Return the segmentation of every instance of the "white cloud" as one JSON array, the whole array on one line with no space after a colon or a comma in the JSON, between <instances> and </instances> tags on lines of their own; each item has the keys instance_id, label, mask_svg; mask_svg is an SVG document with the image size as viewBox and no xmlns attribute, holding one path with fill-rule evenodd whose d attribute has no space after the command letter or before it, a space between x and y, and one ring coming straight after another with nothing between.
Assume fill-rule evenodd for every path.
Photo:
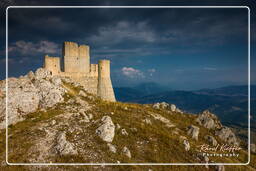
<instances>
[{"instance_id":1,"label":"white cloud","mask_svg":"<svg viewBox=\"0 0 256 171\"><path fill-rule=\"evenodd\" d=\"M145 77L143 72L140 71L140 70L130 67L123 67L121 70L123 75L124 75L130 78L143 78Z\"/></svg>"},{"instance_id":2,"label":"white cloud","mask_svg":"<svg viewBox=\"0 0 256 171\"><path fill-rule=\"evenodd\" d=\"M58 44L54 43L55 42L45 41L41 41L36 43L28 42L21 40L14 43L10 46L9 45L9 49L8 49L10 53L19 53L23 55L31 55L40 53L47 54L53 54L58 52L59 48Z\"/></svg>"}]
</instances>

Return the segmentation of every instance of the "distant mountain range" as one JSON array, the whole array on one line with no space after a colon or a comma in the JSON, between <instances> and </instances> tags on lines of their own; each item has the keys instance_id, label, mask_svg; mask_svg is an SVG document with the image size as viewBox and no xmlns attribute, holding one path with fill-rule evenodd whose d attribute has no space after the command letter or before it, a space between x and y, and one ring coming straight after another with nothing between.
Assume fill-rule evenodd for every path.
<instances>
[{"instance_id":1,"label":"distant mountain range","mask_svg":"<svg viewBox=\"0 0 256 171\"><path fill-rule=\"evenodd\" d=\"M193 91L168 90L168 88L161 86L155 83L145 83L134 87L124 87L114 88L115 94L118 101L127 102L133 102L143 104L161 102L165 102L174 104L178 107L187 112L193 113L197 113L201 112L206 109L208 109L212 112L216 114L224 123L229 124L237 124L241 126L246 126L248 122L248 88L246 85L236 86L230 86L213 89L204 89ZM256 106L256 85L251 85L251 115L255 116ZM256 121L253 116L252 124L256 125Z\"/></svg>"}]
</instances>

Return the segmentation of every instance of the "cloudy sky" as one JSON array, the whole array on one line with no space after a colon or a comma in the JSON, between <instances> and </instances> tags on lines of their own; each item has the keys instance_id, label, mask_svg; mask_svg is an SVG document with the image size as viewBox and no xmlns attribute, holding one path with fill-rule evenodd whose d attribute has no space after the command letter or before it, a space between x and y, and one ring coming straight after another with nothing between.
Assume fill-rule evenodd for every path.
<instances>
[{"instance_id":1,"label":"cloudy sky","mask_svg":"<svg viewBox=\"0 0 256 171\"><path fill-rule=\"evenodd\" d=\"M212 88L230 85L247 84L248 57L248 8L213 8L201 9L203 8L187 9L168 8L162 9L156 8L130 9L106 8L102 9L96 8L91 9L87 8L71 9L72 8L60 9L12 8L8 10L9 34L8 33L9 58L9 76L18 76L42 66L43 57L46 53L52 56L61 56L61 48L63 41L74 41L80 44L86 44L90 46L91 50L91 62L96 64L99 59L111 59L111 74L114 87L125 86L133 86L140 83L147 82L156 82L174 89L183 89L187 90L205 88ZM0 79L5 79L4 66L5 62L4 47L5 44L0 44L1 52L0 64L1 70ZM252 59L252 74L255 73L253 66L256 62ZM255 35L251 37L253 45L255 43ZM254 76L251 81L255 83ZM106 0L105 4L109 5Z\"/></svg>"}]
</instances>

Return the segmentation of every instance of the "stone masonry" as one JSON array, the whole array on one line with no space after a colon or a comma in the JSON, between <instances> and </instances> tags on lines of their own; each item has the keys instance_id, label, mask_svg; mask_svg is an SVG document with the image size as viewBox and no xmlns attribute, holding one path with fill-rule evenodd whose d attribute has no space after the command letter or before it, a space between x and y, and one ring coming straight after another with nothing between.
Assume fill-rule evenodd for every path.
<instances>
[{"instance_id":1,"label":"stone masonry","mask_svg":"<svg viewBox=\"0 0 256 171\"><path fill-rule=\"evenodd\" d=\"M75 81L79 83L90 93L94 94L98 96L104 100L111 101L116 101L112 85L110 74L110 60L99 60L98 64L90 64L90 54L89 50L90 50L89 46L85 45L79 45L74 42L64 42L62 52L62 58L58 57L51 57L46 55L44 59L44 68L50 71L52 75L57 75L65 77L69 77Z\"/></svg>"}]
</instances>

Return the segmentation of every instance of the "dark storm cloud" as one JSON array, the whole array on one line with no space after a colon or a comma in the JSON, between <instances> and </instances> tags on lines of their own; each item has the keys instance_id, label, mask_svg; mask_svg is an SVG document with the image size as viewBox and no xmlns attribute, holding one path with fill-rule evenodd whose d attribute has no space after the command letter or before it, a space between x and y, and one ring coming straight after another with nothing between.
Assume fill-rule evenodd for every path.
<instances>
[{"instance_id":1,"label":"dark storm cloud","mask_svg":"<svg viewBox=\"0 0 256 171\"><path fill-rule=\"evenodd\" d=\"M150 52L158 48L160 52L166 53L171 52L170 46L183 47L191 47L189 48L200 47L219 46L230 41L246 39L247 29L247 15L246 17L247 9L170 9L9 9L9 35L10 44L20 41L25 41L37 43L42 40L58 43L68 40L76 41L89 44L96 48L96 52L104 52L108 53L112 50L111 56L116 55L118 51L123 56L127 53L135 51L139 55L145 51Z\"/></svg>"},{"instance_id":2,"label":"dark storm cloud","mask_svg":"<svg viewBox=\"0 0 256 171\"><path fill-rule=\"evenodd\" d=\"M222 71L232 72L238 70L237 68L222 70L221 67L233 67L241 63L246 63L247 49L247 9L9 9L9 63L15 70L10 70L10 74L17 76L30 70L41 66L43 57L46 53L55 56L61 56L61 46L63 41L74 41L91 46L91 57L93 62L103 58L111 59L113 81L118 84L127 79L134 82L152 80L161 83L167 80L180 84L179 74L175 74L175 70L182 70L182 80L188 82L197 80L195 74L203 80L207 80L207 74L213 74L215 81ZM242 5L247 5L245 1L232 1L227 2L219 1L204 1L199 4L195 1L181 1L177 2L163 1L99 1L76 1L72 4L68 1L63 0L59 1L40 1L28 0L26 1L11 1L16 5L217 5ZM230 73L226 73L221 77L218 81L229 80ZM4 50L4 44L0 44L0 48ZM253 44L255 35L253 31L252 38ZM244 74L238 77L241 81ZM5 60L1 60L0 63L4 64ZM168 71L169 75L163 76Z\"/></svg>"}]
</instances>

